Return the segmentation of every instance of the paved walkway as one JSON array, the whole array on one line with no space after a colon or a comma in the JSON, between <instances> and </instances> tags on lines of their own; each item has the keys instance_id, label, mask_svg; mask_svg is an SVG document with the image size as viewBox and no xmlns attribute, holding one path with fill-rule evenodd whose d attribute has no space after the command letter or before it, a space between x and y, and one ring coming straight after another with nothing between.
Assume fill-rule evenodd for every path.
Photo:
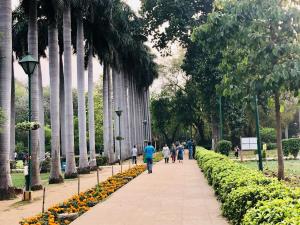
<instances>
[{"instance_id":1,"label":"paved walkway","mask_svg":"<svg viewBox=\"0 0 300 225\"><path fill-rule=\"evenodd\" d=\"M107 200L99 204L73 222L72 225L163 225L228 225L227 221L221 216L220 205L216 199L212 190L194 160L184 160L183 164L176 163L167 165L161 162L155 165L153 169L153 174L144 173L126 185L115 193Z\"/></svg>"}]
</instances>

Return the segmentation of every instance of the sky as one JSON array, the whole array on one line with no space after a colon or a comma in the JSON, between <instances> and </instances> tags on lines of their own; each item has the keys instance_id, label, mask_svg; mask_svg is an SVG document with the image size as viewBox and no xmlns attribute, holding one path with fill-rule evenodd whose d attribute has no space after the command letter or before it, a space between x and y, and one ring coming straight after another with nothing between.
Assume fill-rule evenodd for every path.
<instances>
[{"instance_id":1,"label":"sky","mask_svg":"<svg viewBox=\"0 0 300 225\"><path fill-rule=\"evenodd\" d=\"M50 79L49 76L49 62L47 58L41 60L42 76L43 82L43 86L49 86ZM20 65L15 60L14 64L14 68L15 74L16 79L22 82L23 84L27 84L27 80L28 80L27 76L24 72ZM94 64L93 62L94 68L94 82L97 82L99 79L101 73L102 75L102 67L97 59L94 58ZM74 54L72 57L72 68L73 80L72 84L73 88L77 88L77 74L76 57ZM125 0L130 6L134 11L138 12L139 8L140 8L141 4L139 0ZM12 0L12 6L13 10L19 3L19 0ZM84 72L86 73L85 80L85 89L87 90L88 85L87 84L87 71Z\"/></svg>"}]
</instances>

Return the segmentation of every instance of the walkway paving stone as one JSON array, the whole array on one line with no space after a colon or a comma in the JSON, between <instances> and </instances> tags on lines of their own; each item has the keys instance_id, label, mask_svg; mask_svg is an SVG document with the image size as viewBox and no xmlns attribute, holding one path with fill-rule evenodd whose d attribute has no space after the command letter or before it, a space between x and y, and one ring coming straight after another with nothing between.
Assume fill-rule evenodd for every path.
<instances>
[{"instance_id":1,"label":"walkway paving stone","mask_svg":"<svg viewBox=\"0 0 300 225\"><path fill-rule=\"evenodd\" d=\"M153 169L153 174L144 173L120 189L104 202L99 204L73 222L72 225L228 225L226 219L221 216L220 205L202 173L194 160L184 160L184 163L166 164L162 162L155 165Z\"/></svg>"}]
</instances>

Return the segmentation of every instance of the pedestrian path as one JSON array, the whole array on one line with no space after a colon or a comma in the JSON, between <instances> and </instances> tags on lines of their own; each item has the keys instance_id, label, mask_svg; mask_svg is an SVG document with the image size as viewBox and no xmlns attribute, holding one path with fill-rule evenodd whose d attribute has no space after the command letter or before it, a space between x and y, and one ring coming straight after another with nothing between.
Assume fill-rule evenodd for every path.
<instances>
[{"instance_id":1,"label":"pedestrian path","mask_svg":"<svg viewBox=\"0 0 300 225\"><path fill-rule=\"evenodd\" d=\"M94 207L89 211L74 221L71 225L82 225L86 224L91 225L162 225L228 225L227 221L221 216L220 205L213 192L197 165L195 160L184 160L183 164L176 163L174 164L165 164L161 162L154 165L152 174L144 173L113 194L110 198Z\"/></svg>"}]
</instances>

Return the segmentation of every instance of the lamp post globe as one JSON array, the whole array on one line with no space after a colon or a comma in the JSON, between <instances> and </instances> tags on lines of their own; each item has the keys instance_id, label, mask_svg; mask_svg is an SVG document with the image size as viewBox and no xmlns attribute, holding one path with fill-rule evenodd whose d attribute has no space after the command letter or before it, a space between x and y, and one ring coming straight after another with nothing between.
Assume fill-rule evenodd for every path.
<instances>
[{"instance_id":1,"label":"lamp post globe","mask_svg":"<svg viewBox=\"0 0 300 225\"><path fill-rule=\"evenodd\" d=\"M23 69L26 74L30 76L31 75L32 75L38 63L39 63L38 60L36 60L33 56L29 54L29 55L24 56L19 62L19 63Z\"/></svg>"}]
</instances>

